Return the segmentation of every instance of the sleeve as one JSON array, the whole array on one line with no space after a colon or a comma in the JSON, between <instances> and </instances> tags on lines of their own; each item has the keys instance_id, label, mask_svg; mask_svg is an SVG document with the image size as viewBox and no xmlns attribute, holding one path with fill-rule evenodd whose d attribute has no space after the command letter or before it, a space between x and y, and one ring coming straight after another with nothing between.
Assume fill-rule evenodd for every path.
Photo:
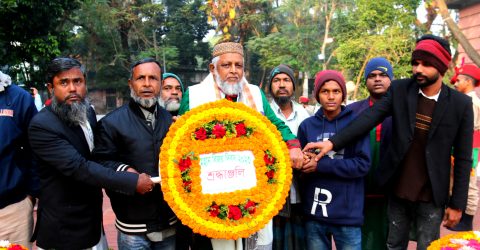
<instances>
[{"instance_id":1,"label":"sleeve","mask_svg":"<svg viewBox=\"0 0 480 250\"><path fill-rule=\"evenodd\" d=\"M127 172L117 172L87 159L81 155L73 145L63 136L57 132L58 128L53 125L43 126L38 122L32 124L29 129L29 137L30 143L35 154L41 161L49 166L54 168L59 171L62 175L70 177L75 180L83 182L93 186L107 188L120 193L133 195L135 193L138 176L136 174Z\"/></svg>"},{"instance_id":2,"label":"sleeve","mask_svg":"<svg viewBox=\"0 0 480 250\"><path fill-rule=\"evenodd\" d=\"M393 87L390 87L386 94L372 106L372 108L367 109L360 113L355 120L351 123L339 133L329 139L334 145L333 149L336 151L345 147L350 143L360 139L368 133L372 129L377 125L383 121L386 117L390 116L392 111L393 95L392 91Z\"/></svg>"},{"instance_id":3,"label":"sleeve","mask_svg":"<svg viewBox=\"0 0 480 250\"><path fill-rule=\"evenodd\" d=\"M117 144L114 139L115 135L110 126L103 118L97 124L95 131L95 147L92 153L95 160L99 162L103 165L107 167L116 171L126 171L130 166L121 162L112 159L116 159L119 154L117 147Z\"/></svg>"},{"instance_id":4,"label":"sleeve","mask_svg":"<svg viewBox=\"0 0 480 250\"><path fill-rule=\"evenodd\" d=\"M43 103L42 105L42 100L40 94L37 93L34 98L34 101L36 109L39 111L42 109Z\"/></svg>"},{"instance_id":5,"label":"sleeve","mask_svg":"<svg viewBox=\"0 0 480 250\"><path fill-rule=\"evenodd\" d=\"M27 162L28 168L25 173L25 177L27 185L27 193L33 197L37 197L40 187L40 183L38 175L38 168L36 160L34 159L32 150L29 142L28 135L27 130L28 132L28 127L32 119L38 112L36 107L31 98L29 98L28 105L24 113L23 118L22 131L24 131L25 136L23 137L21 142L24 153L23 156Z\"/></svg>"},{"instance_id":6,"label":"sleeve","mask_svg":"<svg viewBox=\"0 0 480 250\"><path fill-rule=\"evenodd\" d=\"M189 89L188 89L183 93L181 103L180 105L178 114L181 115L182 115L188 111L189 111Z\"/></svg>"},{"instance_id":7,"label":"sleeve","mask_svg":"<svg viewBox=\"0 0 480 250\"><path fill-rule=\"evenodd\" d=\"M289 148L300 148L300 144L296 137L290 130L286 124L280 119L276 116L263 92L261 90L263 108L265 115L277 128L281 134L283 139L287 144L288 149Z\"/></svg>"},{"instance_id":8,"label":"sleeve","mask_svg":"<svg viewBox=\"0 0 480 250\"><path fill-rule=\"evenodd\" d=\"M352 157L341 159L332 159L327 156L325 156L317 162L317 172L320 173L332 174L344 178L357 178L364 177L368 173L370 165L369 139L366 135L365 137L355 143L351 151L350 152L348 146L344 152L352 155Z\"/></svg>"},{"instance_id":9,"label":"sleeve","mask_svg":"<svg viewBox=\"0 0 480 250\"><path fill-rule=\"evenodd\" d=\"M449 207L457 209L465 209L468 193L469 177L472 165L473 123L473 111L471 101L469 102L464 109L460 125L455 136L453 152L454 160L454 172L452 194L449 204Z\"/></svg>"}]
</instances>

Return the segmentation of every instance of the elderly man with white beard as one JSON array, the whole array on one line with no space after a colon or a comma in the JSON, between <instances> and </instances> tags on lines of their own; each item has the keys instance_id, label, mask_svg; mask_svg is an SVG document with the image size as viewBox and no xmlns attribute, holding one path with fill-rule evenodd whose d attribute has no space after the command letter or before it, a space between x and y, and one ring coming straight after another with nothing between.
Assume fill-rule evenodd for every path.
<instances>
[{"instance_id":1,"label":"elderly man with white beard","mask_svg":"<svg viewBox=\"0 0 480 250\"><path fill-rule=\"evenodd\" d=\"M163 73L163 77L161 89L161 95L159 99L159 104L163 107L173 116L178 115L178 112L182 98L183 90L183 85L180 78L176 75L172 73Z\"/></svg>"},{"instance_id":2,"label":"elderly man with white beard","mask_svg":"<svg viewBox=\"0 0 480 250\"><path fill-rule=\"evenodd\" d=\"M209 66L210 74L199 84L190 86L183 96L179 112L180 115L189 110L205 103L216 101L224 98L231 101L243 103L265 115L277 128L280 132L289 149L293 168L301 168L302 161L303 157L300 148L299 142L284 122L277 118L270 106L264 94L259 87L248 83L244 76L244 60L243 47L241 44L232 42L218 43L214 48L212 54L213 58ZM246 239L244 248L241 239L236 241L231 240L213 239L211 241L213 249L271 249L273 240L272 223L270 222L262 230Z\"/></svg>"},{"instance_id":3,"label":"elderly man with white beard","mask_svg":"<svg viewBox=\"0 0 480 250\"><path fill-rule=\"evenodd\" d=\"M172 122L172 116L157 103L160 97L161 79L161 66L157 61L151 58L146 58L132 64L130 77L128 82L131 92L131 99L128 103L106 115L99 123L96 137L94 154L95 158L107 166L118 171L127 171L145 173L151 176L159 176L158 164L160 148L164 138ZM174 250L176 239L176 216L164 200L160 185L156 186L144 195L127 196L107 190L116 218L115 224L118 231L118 245L120 250L127 249L151 249Z\"/></svg>"}]
</instances>

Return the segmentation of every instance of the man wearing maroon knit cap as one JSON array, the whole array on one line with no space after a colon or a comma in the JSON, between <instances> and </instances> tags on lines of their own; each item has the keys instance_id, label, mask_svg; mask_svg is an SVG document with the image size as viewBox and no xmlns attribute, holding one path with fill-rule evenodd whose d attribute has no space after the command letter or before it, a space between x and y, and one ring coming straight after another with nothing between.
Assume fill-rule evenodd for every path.
<instances>
[{"instance_id":1,"label":"man wearing maroon knit cap","mask_svg":"<svg viewBox=\"0 0 480 250\"><path fill-rule=\"evenodd\" d=\"M414 221L416 225L417 249L426 249L431 242L439 238L441 224L450 228L458 223L466 206L470 171L472 163L472 152L473 115L471 98L444 85L442 81L452 57L447 40L431 35L426 35L418 40L412 56L412 78L393 81L387 93L370 108L361 113L357 119L339 133L324 142L307 144L303 151L317 148L321 150L315 159L319 159L331 150L338 151L367 133L387 117L392 115L393 127L392 144L378 171L378 181L388 192L388 215L389 227L387 249L407 249L410 226ZM453 149L454 159L453 193L449 196L450 169L451 167L450 156Z\"/></svg>"}]
</instances>

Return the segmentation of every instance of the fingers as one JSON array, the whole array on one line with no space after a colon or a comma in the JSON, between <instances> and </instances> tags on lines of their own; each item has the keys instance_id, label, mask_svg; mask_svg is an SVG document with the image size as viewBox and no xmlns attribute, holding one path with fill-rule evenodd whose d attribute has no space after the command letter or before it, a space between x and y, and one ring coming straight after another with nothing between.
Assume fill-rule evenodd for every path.
<instances>
[{"instance_id":1,"label":"fingers","mask_svg":"<svg viewBox=\"0 0 480 250\"><path fill-rule=\"evenodd\" d=\"M137 183L137 187L136 189L138 193L143 194L150 192L153 190L155 183L153 182L148 174L143 173L139 175Z\"/></svg>"},{"instance_id":2,"label":"fingers","mask_svg":"<svg viewBox=\"0 0 480 250\"><path fill-rule=\"evenodd\" d=\"M319 142L311 142L309 143L305 146L303 150L304 152L309 151L312 149L314 149L314 150L321 147L319 146L320 142Z\"/></svg>"}]
</instances>

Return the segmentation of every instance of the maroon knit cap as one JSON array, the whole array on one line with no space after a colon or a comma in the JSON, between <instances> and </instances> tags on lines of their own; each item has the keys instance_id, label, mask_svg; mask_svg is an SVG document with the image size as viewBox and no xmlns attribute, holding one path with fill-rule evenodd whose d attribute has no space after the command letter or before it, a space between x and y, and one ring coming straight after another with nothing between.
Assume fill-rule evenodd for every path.
<instances>
[{"instance_id":1,"label":"maroon knit cap","mask_svg":"<svg viewBox=\"0 0 480 250\"><path fill-rule=\"evenodd\" d=\"M318 103L320 103L320 101L318 95L322 86L328 81L331 80L337 82L342 90L342 101L344 101L346 97L346 87L345 80L341 73L337 71L333 70L325 70L321 71L316 74L314 91L313 93Z\"/></svg>"},{"instance_id":2,"label":"maroon knit cap","mask_svg":"<svg viewBox=\"0 0 480 250\"><path fill-rule=\"evenodd\" d=\"M430 63L434 67L443 75L444 75L448 68L448 66L451 60L451 56L449 52L444 48L443 48L441 44L434 40L430 39L425 39L427 40L422 40L418 42L412 54L412 61L419 60L425 61Z\"/></svg>"}]
</instances>

